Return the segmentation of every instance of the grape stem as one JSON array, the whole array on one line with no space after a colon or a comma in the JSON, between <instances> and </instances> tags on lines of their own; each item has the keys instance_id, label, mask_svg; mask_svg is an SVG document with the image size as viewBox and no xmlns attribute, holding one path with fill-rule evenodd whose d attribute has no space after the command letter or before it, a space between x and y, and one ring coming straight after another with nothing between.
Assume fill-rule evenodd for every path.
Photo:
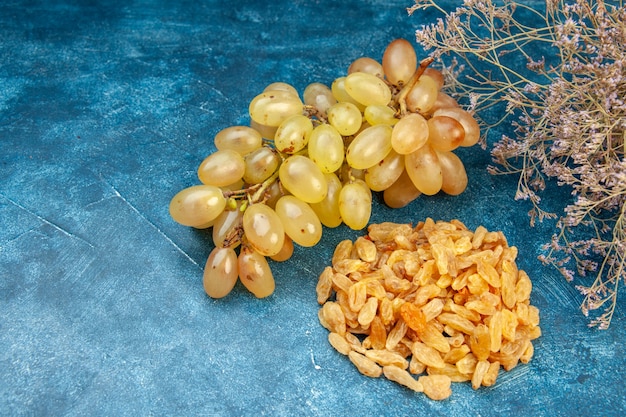
<instances>
[{"instance_id":1,"label":"grape stem","mask_svg":"<svg viewBox=\"0 0 626 417\"><path fill-rule=\"evenodd\" d=\"M403 87L398 94L396 98L396 102L400 107L398 115L400 118L407 114L406 97L410 91L417 82L428 66L434 61L434 57L427 57L421 61L419 66L409 80Z\"/></svg>"}]
</instances>

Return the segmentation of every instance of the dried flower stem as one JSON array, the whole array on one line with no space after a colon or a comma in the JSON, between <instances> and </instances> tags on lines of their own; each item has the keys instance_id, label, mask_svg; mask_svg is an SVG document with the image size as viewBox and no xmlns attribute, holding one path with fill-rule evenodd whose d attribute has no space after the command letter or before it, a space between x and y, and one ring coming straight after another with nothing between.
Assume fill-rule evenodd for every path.
<instances>
[{"instance_id":1,"label":"dried flower stem","mask_svg":"<svg viewBox=\"0 0 626 417\"><path fill-rule=\"evenodd\" d=\"M604 329L609 327L617 302L620 282L626 282L626 122L626 10L622 0L546 0L544 10L510 0L464 0L463 5L452 11L444 10L436 0L417 0L409 13L432 8L443 15L436 23L425 26L416 32L416 38L442 66L451 90L460 97L468 97L470 107L482 121L485 128L484 147L490 129L507 122L515 129L513 137L503 136L493 144L491 151L495 165L488 168L491 174L516 174L519 178L515 198L531 200L530 222L558 217L555 233L542 259L558 268L569 281L575 279L571 264L581 278L590 272L596 275L591 286L577 285L585 298L581 306L584 313L603 308L603 312L589 324ZM546 189L546 178L555 179L557 185L571 187L573 199L565 204L562 213L554 213L540 209L540 193ZM537 56L542 50L547 56Z\"/></svg>"}]
</instances>

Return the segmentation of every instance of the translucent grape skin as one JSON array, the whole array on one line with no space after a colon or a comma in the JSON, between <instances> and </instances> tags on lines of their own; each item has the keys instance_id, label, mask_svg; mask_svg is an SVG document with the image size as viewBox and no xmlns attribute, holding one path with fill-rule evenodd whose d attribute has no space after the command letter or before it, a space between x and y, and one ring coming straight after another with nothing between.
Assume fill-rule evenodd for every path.
<instances>
[{"instance_id":1,"label":"translucent grape skin","mask_svg":"<svg viewBox=\"0 0 626 417\"><path fill-rule=\"evenodd\" d=\"M214 143L217 149L220 150L231 149L243 156L262 146L262 135L256 130L247 126L230 126L219 131L214 138Z\"/></svg>"},{"instance_id":2,"label":"translucent grape skin","mask_svg":"<svg viewBox=\"0 0 626 417\"><path fill-rule=\"evenodd\" d=\"M171 199L169 207L169 212L172 218L180 224L193 227L200 228L206 227L214 221L225 208L226 202L221 189L215 186L209 185L195 185L184 189L179 192Z\"/></svg>"},{"instance_id":3,"label":"translucent grape skin","mask_svg":"<svg viewBox=\"0 0 626 417\"><path fill-rule=\"evenodd\" d=\"M242 226L244 231L245 237L251 246L262 255L267 256L272 256L277 254L283 246L285 233L283 225L279 217L273 209L262 203L249 205L243 215Z\"/></svg>"},{"instance_id":4,"label":"translucent grape skin","mask_svg":"<svg viewBox=\"0 0 626 417\"><path fill-rule=\"evenodd\" d=\"M461 123L457 120L451 117L443 115L437 115L428 119L429 141L433 148L439 151L451 151L460 146L464 139L465 131Z\"/></svg>"},{"instance_id":5,"label":"translucent grape skin","mask_svg":"<svg viewBox=\"0 0 626 417\"><path fill-rule=\"evenodd\" d=\"M212 238L215 246L220 248L229 247L234 249L240 245L243 232L242 225L243 217L243 213L240 209L240 205L239 205L233 210L224 210L215 220L212 229Z\"/></svg>"},{"instance_id":6,"label":"translucent grape skin","mask_svg":"<svg viewBox=\"0 0 626 417\"><path fill-rule=\"evenodd\" d=\"M311 159L302 155L293 155L284 160L279 169L279 178L283 187L301 200L308 203L316 203L322 201L328 192L328 186L321 170Z\"/></svg>"},{"instance_id":7,"label":"translucent grape skin","mask_svg":"<svg viewBox=\"0 0 626 417\"><path fill-rule=\"evenodd\" d=\"M362 115L360 110L355 104L345 101L339 101L338 103L330 107L327 112L329 124L336 128L339 133L344 136L348 136L353 135L358 132L362 124Z\"/></svg>"},{"instance_id":8,"label":"translucent grape skin","mask_svg":"<svg viewBox=\"0 0 626 417\"><path fill-rule=\"evenodd\" d=\"M230 293L236 284L239 275L238 266L238 257L234 249L230 248L220 248L216 247L211 252L205 265L203 276L203 286L207 295L213 298L220 298L224 297Z\"/></svg>"},{"instance_id":9,"label":"translucent grape skin","mask_svg":"<svg viewBox=\"0 0 626 417\"><path fill-rule=\"evenodd\" d=\"M334 97L338 103L341 102L351 103L361 112L364 110L365 106L357 101L348 93L346 89L345 82L347 77L343 76L344 77L339 77L334 80L331 85L331 91Z\"/></svg>"},{"instance_id":10,"label":"translucent grape skin","mask_svg":"<svg viewBox=\"0 0 626 417\"><path fill-rule=\"evenodd\" d=\"M288 117L280 124L274 136L274 144L277 150L284 153L291 154L299 152L307 146L313 127L312 121L304 115L299 114Z\"/></svg>"},{"instance_id":11,"label":"translucent grape skin","mask_svg":"<svg viewBox=\"0 0 626 417\"><path fill-rule=\"evenodd\" d=\"M372 191L382 191L386 189L394 183L405 169L404 155L399 154L392 149L380 162L369 168L365 172L364 180Z\"/></svg>"},{"instance_id":12,"label":"translucent grape skin","mask_svg":"<svg viewBox=\"0 0 626 417\"><path fill-rule=\"evenodd\" d=\"M256 298L264 298L269 296L275 291L275 281L271 270L266 258L251 247L247 245L243 245L238 256L238 268L240 281Z\"/></svg>"},{"instance_id":13,"label":"translucent grape skin","mask_svg":"<svg viewBox=\"0 0 626 417\"><path fill-rule=\"evenodd\" d=\"M258 123L268 126L279 126L287 117L297 114L302 114L304 105L298 96L289 91L281 90L270 90L262 93L253 98L249 106L249 113L251 118Z\"/></svg>"},{"instance_id":14,"label":"translucent grape skin","mask_svg":"<svg viewBox=\"0 0 626 417\"><path fill-rule=\"evenodd\" d=\"M371 190L363 180L355 180L355 181L345 184L342 189L339 196L339 209L343 222L350 228L354 230L361 230L367 225L371 216L372 200Z\"/></svg>"},{"instance_id":15,"label":"translucent grape skin","mask_svg":"<svg viewBox=\"0 0 626 417\"><path fill-rule=\"evenodd\" d=\"M383 192L383 197L385 204L391 208L401 208L406 206L419 197L421 193L416 187L406 171L405 169L397 180Z\"/></svg>"},{"instance_id":16,"label":"translucent grape skin","mask_svg":"<svg viewBox=\"0 0 626 417\"><path fill-rule=\"evenodd\" d=\"M368 57L360 57L353 61L349 67L346 73L351 74L357 72L362 72L371 74L382 78L384 74L382 66L378 61L372 58Z\"/></svg>"},{"instance_id":17,"label":"translucent grape skin","mask_svg":"<svg viewBox=\"0 0 626 417\"><path fill-rule=\"evenodd\" d=\"M309 138L308 151L308 156L320 169L324 173L329 173L334 172L340 168L343 162L345 154L344 147L344 142L342 137L338 131L332 126L328 124L320 124L314 128Z\"/></svg>"},{"instance_id":18,"label":"translucent grape skin","mask_svg":"<svg viewBox=\"0 0 626 417\"><path fill-rule=\"evenodd\" d=\"M452 152L439 152L438 150L437 154L442 173L442 191L449 195L455 196L460 194L467 188L468 182L467 174L463 163L459 157Z\"/></svg>"},{"instance_id":19,"label":"translucent grape skin","mask_svg":"<svg viewBox=\"0 0 626 417\"><path fill-rule=\"evenodd\" d=\"M277 254L270 256L270 259L277 262L283 262L291 258L292 254L293 256L294 248L293 242L288 235L285 235L284 241L283 245L281 249Z\"/></svg>"},{"instance_id":20,"label":"translucent grape skin","mask_svg":"<svg viewBox=\"0 0 626 417\"><path fill-rule=\"evenodd\" d=\"M440 116L448 116L458 121L462 126L465 133L462 141L459 146L468 147L475 145L480 140L480 128L478 123L474 117L467 111L457 106L456 107L440 108L433 113L433 117Z\"/></svg>"},{"instance_id":21,"label":"translucent grape skin","mask_svg":"<svg viewBox=\"0 0 626 417\"><path fill-rule=\"evenodd\" d=\"M317 215L309 205L296 197L291 195L285 195L279 199L276 205L276 212L282 223L286 234L290 237L292 241L303 247L311 247L316 245L320 240L322 236L322 225Z\"/></svg>"},{"instance_id":22,"label":"translucent grape skin","mask_svg":"<svg viewBox=\"0 0 626 417\"><path fill-rule=\"evenodd\" d=\"M382 160L392 149L391 141L392 127L385 125L375 125L367 128L360 132L349 145L346 151L346 160L352 168L361 169L365 169L370 167Z\"/></svg>"},{"instance_id":23,"label":"translucent grape skin","mask_svg":"<svg viewBox=\"0 0 626 417\"><path fill-rule=\"evenodd\" d=\"M277 170L280 163L280 157L275 150L268 146L263 146L244 156L244 167L245 165L243 180L248 184L259 184L267 179Z\"/></svg>"},{"instance_id":24,"label":"translucent grape skin","mask_svg":"<svg viewBox=\"0 0 626 417\"><path fill-rule=\"evenodd\" d=\"M417 189L422 193L428 195L433 195L437 193L441 190L443 180L441 169L437 155L434 149L428 143L416 151L405 156L405 168L409 176Z\"/></svg>"},{"instance_id":25,"label":"translucent grape skin","mask_svg":"<svg viewBox=\"0 0 626 417\"><path fill-rule=\"evenodd\" d=\"M326 197L319 203L310 204L311 208L315 211L321 223L325 226L331 228L335 228L342 224L342 220L339 208L339 196L343 185L335 173L328 173L324 175L328 185L328 191Z\"/></svg>"},{"instance_id":26,"label":"translucent grape skin","mask_svg":"<svg viewBox=\"0 0 626 417\"><path fill-rule=\"evenodd\" d=\"M425 114L432 108L437 99L439 89L436 81L430 77L423 74L416 82L407 95L406 100L407 107L411 112Z\"/></svg>"},{"instance_id":27,"label":"translucent grape skin","mask_svg":"<svg viewBox=\"0 0 626 417\"><path fill-rule=\"evenodd\" d=\"M417 56L415 50L410 42L405 39L399 38L389 43L383 54L382 65L387 80L392 84L398 86L402 86L406 84L416 71L417 67Z\"/></svg>"},{"instance_id":28,"label":"translucent grape skin","mask_svg":"<svg viewBox=\"0 0 626 417\"><path fill-rule=\"evenodd\" d=\"M365 108L363 115L366 122L371 126L379 124L386 124L392 126L398 123L400 119L395 118L395 111L391 107L384 105L370 105Z\"/></svg>"},{"instance_id":29,"label":"translucent grape skin","mask_svg":"<svg viewBox=\"0 0 626 417\"><path fill-rule=\"evenodd\" d=\"M197 174L199 179L203 184L212 185L219 187L230 185L242 179L245 172L245 165L243 157L237 151L230 149L223 149L215 152L205 158L198 167Z\"/></svg>"},{"instance_id":30,"label":"translucent grape skin","mask_svg":"<svg viewBox=\"0 0 626 417\"><path fill-rule=\"evenodd\" d=\"M392 148L397 152L404 155L411 153L422 147L428 140L429 135L428 122L422 115L415 113L410 113L401 119L393 128L391 139Z\"/></svg>"},{"instance_id":31,"label":"translucent grape skin","mask_svg":"<svg viewBox=\"0 0 626 417\"><path fill-rule=\"evenodd\" d=\"M345 88L347 93L355 100L364 106L375 105L386 105L390 102L392 94L389 88L382 79L374 75L363 72L355 72L347 76L345 80Z\"/></svg>"},{"instance_id":32,"label":"translucent grape skin","mask_svg":"<svg viewBox=\"0 0 626 417\"><path fill-rule=\"evenodd\" d=\"M323 115L325 115L331 106L337 103L337 101L329 87L321 83L315 82L308 85L305 89L303 95L304 105L312 106Z\"/></svg>"}]
</instances>

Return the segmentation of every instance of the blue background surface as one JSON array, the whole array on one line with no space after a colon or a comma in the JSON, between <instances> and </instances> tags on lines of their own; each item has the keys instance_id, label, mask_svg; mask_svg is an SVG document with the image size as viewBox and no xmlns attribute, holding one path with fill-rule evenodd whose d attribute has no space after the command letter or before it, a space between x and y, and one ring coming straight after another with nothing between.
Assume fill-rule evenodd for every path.
<instances>
[{"instance_id":1,"label":"blue background surface","mask_svg":"<svg viewBox=\"0 0 626 417\"><path fill-rule=\"evenodd\" d=\"M581 298L572 285L537 260L541 245L550 239L552 223L529 227L526 202L514 202L516 178L489 175L485 168L491 162L488 152L476 147L460 152L470 175L470 185L462 196L421 198L402 210L390 210L376 201L371 222L460 218L470 229L484 224L489 230L502 230L520 252L518 263L535 281L531 301L540 308L543 332L530 363L501 374L495 386L474 391L469 384L453 384L453 396L437 403L383 379L366 378L327 344L327 331L318 324L315 281L340 240L361 235L344 227L324 230L323 244L311 249L298 248L290 262L272 265L278 288L271 298L257 301L239 283L229 298L210 300L201 285L202 267L213 245L208 234L175 224L166 211L170 198L182 188L197 183L194 170L213 149L213 135L226 126L248 123L247 105L270 82L285 81L302 91L309 82L332 83L359 55L380 59L386 44L398 36L414 41L414 30L434 17L428 14L406 15L410 0L376 1L191 1L5 1L0 6L0 415L110 415L322 416L435 415L458 416L546 415L618 416L626 408L624 374L625 313L621 305L608 332L589 329L579 309ZM567 192L555 192L545 203L560 208Z\"/></svg>"}]
</instances>

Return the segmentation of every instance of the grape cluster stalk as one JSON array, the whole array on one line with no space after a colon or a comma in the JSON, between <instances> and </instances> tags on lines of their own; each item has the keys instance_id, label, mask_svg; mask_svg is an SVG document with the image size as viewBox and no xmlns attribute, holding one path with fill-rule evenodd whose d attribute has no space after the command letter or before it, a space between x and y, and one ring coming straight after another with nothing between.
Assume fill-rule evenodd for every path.
<instances>
[{"instance_id":1,"label":"grape cluster stalk","mask_svg":"<svg viewBox=\"0 0 626 417\"><path fill-rule=\"evenodd\" d=\"M404 207L422 195L447 194L456 196L465 190L468 180L463 162L453 151L459 147L471 147L479 141L480 129L473 116L442 90L444 79L441 72L429 66L433 59L427 58L419 62L414 47L406 39L395 39L386 46L381 61L362 56L350 64L345 75L334 80L330 86L317 82L308 85L301 96L293 86L283 82L271 83L249 103L250 126L227 126L214 136L216 150L200 163L197 172L200 183L181 190L171 200L169 208L171 217L180 224L200 229L212 228L212 236L215 247L208 257L204 270L203 283L206 293L214 299L229 295L238 280L256 297L263 298L274 293L275 283L268 259L280 262L290 259L296 245L312 248L321 240L323 227L335 228L343 224L354 230L365 229L371 217L373 192L382 192L385 203L392 208Z\"/></svg>"}]
</instances>

